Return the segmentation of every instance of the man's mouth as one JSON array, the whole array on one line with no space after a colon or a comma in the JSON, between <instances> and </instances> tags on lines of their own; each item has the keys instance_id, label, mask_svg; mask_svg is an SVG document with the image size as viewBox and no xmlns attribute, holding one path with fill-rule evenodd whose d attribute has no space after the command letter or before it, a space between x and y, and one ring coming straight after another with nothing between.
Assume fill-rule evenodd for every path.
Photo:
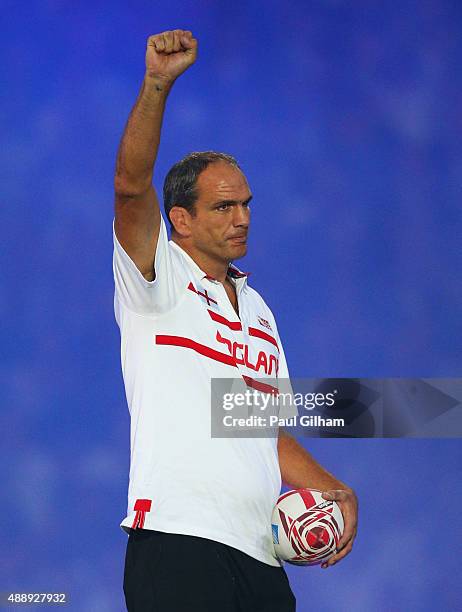
<instances>
[{"instance_id":1,"label":"man's mouth","mask_svg":"<svg viewBox=\"0 0 462 612\"><path fill-rule=\"evenodd\" d=\"M238 235L230 237L227 239L229 240L237 242L243 243L247 241L247 234L240 234L242 235Z\"/></svg>"}]
</instances>

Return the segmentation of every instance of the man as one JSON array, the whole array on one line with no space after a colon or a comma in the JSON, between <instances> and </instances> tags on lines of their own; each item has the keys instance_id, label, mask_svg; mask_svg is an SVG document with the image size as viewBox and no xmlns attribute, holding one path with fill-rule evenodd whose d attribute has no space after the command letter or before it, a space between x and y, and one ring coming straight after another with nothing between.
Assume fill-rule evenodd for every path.
<instances>
[{"instance_id":1,"label":"man","mask_svg":"<svg viewBox=\"0 0 462 612\"><path fill-rule=\"evenodd\" d=\"M211 152L190 154L171 169L164 183L165 212L173 231L169 242L152 181L166 99L175 81L196 60L197 42L189 31L175 30L149 37L147 44L146 71L141 91L129 117L119 149L115 180L114 257L115 313L121 332L122 369L131 419L131 462L127 517L120 524L129 534L125 564L124 589L128 611L146 611L294 611L296 603L284 571L274 553L271 538L271 513L280 491L281 479L292 488L312 487L325 491L325 498L338 500L347 525L337 553L325 566L331 566L350 552L356 532L357 503L354 492L325 471L291 436L281 432L278 438L212 438L210 434L210 378L242 377L250 387L258 388L259 376L289 377L274 317L262 298L248 286L246 276L230 263L246 254L252 195L244 175L232 156Z\"/></svg>"}]
</instances>

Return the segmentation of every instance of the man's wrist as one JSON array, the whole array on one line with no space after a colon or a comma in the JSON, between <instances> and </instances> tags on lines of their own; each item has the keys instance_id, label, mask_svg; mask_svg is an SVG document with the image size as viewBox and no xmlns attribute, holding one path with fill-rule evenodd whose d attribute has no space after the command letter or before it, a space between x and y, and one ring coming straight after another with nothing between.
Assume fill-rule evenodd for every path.
<instances>
[{"instance_id":1,"label":"man's wrist","mask_svg":"<svg viewBox=\"0 0 462 612\"><path fill-rule=\"evenodd\" d=\"M341 490L345 491L349 493L354 493L353 489L350 487L341 482L338 481L338 482L333 485L335 486L331 486L330 489L337 490Z\"/></svg>"},{"instance_id":2,"label":"man's wrist","mask_svg":"<svg viewBox=\"0 0 462 612\"><path fill-rule=\"evenodd\" d=\"M161 92L168 94L176 79L169 77L157 74L146 70L145 75L145 82L148 87L156 91Z\"/></svg>"}]
</instances>

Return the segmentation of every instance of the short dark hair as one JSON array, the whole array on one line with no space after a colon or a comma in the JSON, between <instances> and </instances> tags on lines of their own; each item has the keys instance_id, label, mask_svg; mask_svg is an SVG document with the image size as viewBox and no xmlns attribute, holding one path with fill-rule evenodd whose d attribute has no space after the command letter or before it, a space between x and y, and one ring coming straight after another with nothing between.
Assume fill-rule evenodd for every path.
<instances>
[{"instance_id":1,"label":"short dark hair","mask_svg":"<svg viewBox=\"0 0 462 612\"><path fill-rule=\"evenodd\" d=\"M172 228L173 226L170 219L170 212L173 206L179 206L185 208L192 215L194 215L194 205L198 197L196 186L198 177L210 164L223 161L241 169L236 159L231 155L224 153L212 151L206 151L204 152L192 152L176 163L169 171L165 179L163 188L164 210Z\"/></svg>"}]
</instances>

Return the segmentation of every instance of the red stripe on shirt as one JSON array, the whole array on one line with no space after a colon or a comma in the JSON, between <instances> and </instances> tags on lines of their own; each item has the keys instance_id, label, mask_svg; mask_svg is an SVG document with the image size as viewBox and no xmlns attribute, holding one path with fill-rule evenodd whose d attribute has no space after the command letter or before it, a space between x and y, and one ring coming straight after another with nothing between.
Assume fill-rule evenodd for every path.
<instances>
[{"instance_id":1,"label":"red stripe on shirt","mask_svg":"<svg viewBox=\"0 0 462 612\"><path fill-rule=\"evenodd\" d=\"M230 355L221 352L199 343L191 339L185 337L166 335L156 335L156 344L163 345L177 346L191 349L204 356L233 367L237 367L236 360ZM248 386L261 392L276 395L280 394L277 388L245 375L241 375L243 379Z\"/></svg>"},{"instance_id":2,"label":"red stripe on shirt","mask_svg":"<svg viewBox=\"0 0 462 612\"><path fill-rule=\"evenodd\" d=\"M275 395L279 395L279 390L275 387L257 380L245 375L241 375L248 386L257 390L261 392Z\"/></svg>"},{"instance_id":3,"label":"red stripe on shirt","mask_svg":"<svg viewBox=\"0 0 462 612\"><path fill-rule=\"evenodd\" d=\"M253 336L265 340L270 343L272 344L279 350L278 344L275 338L273 337L269 334L257 328L249 327L249 336Z\"/></svg>"},{"instance_id":4,"label":"red stripe on shirt","mask_svg":"<svg viewBox=\"0 0 462 612\"><path fill-rule=\"evenodd\" d=\"M156 335L156 344L163 345L179 346L191 349L202 355L227 365L237 367L235 359L230 355L223 353L185 337L166 335Z\"/></svg>"},{"instance_id":5,"label":"red stripe on shirt","mask_svg":"<svg viewBox=\"0 0 462 612\"><path fill-rule=\"evenodd\" d=\"M242 330L242 326L240 322L236 322L230 321L221 315L213 311L208 309L207 311L212 319L213 320L224 325L225 325L232 330L236 331L240 331Z\"/></svg>"},{"instance_id":6,"label":"red stripe on shirt","mask_svg":"<svg viewBox=\"0 0 462 612\"><path fill-rule=\"evenodd\" d=\"M145 521L146 512L148 512L151 510L152 500L146 499L137 499L134 506L134 510L137 511L132 525L132 529L136 529L138 528L143 529Z\"/></svg>"}]
</instances>

